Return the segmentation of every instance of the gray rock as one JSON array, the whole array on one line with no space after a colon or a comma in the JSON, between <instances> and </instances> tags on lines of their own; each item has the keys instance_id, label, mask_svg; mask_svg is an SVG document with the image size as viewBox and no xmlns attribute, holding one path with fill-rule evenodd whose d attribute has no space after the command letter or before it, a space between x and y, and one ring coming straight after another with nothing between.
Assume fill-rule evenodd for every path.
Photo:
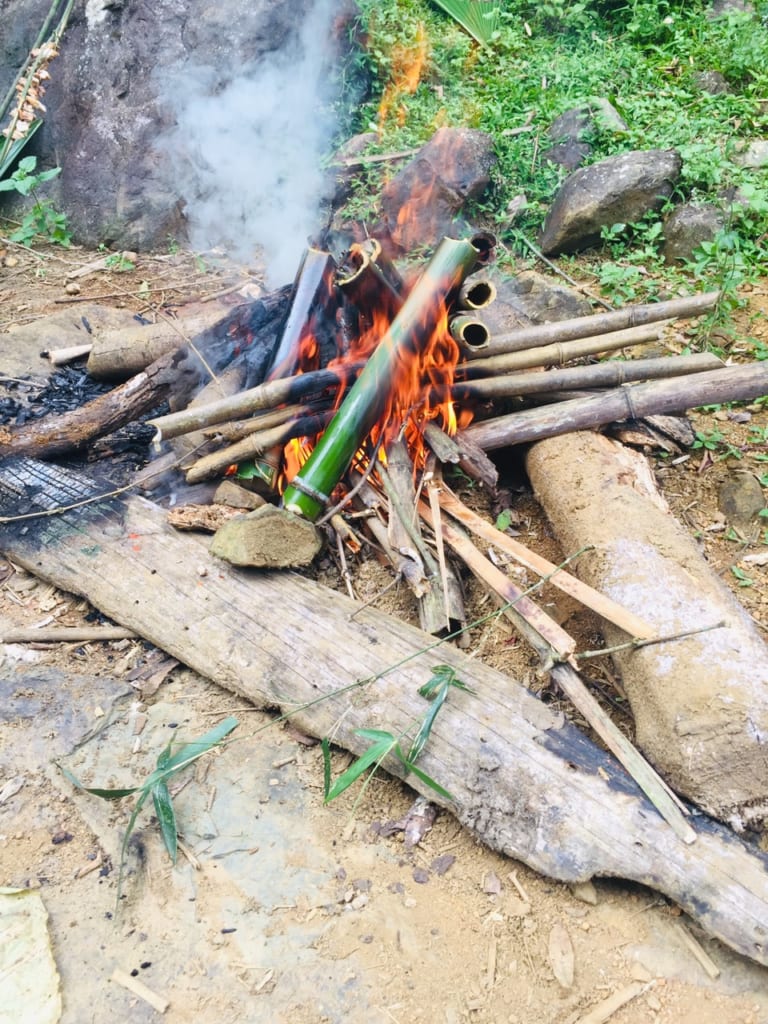
<instances>
[{"instance_id":1,"label":"gray rock","mask_svg":"<svg viewBox=\"0 0 768 1024\"><path fill-rule=\"evenodd\" d=\"M763 168L768 166L768 141L761 139L751 140L743 149L734 155L734 163L744 168Z\"/></svg>"},{"instance_id":2,"label":"gray rock","mask_svg":"<svg viewBox=\"0 0 768 1024\"><path fill-rule=\"evenodd\" d=\"M234 565L272 569L308 566L321 550L323 541L320 531L310 522L283 509L267 504L247 514L235 516L226 523L215 533L210 546L211 554Z\"/></svg>"},{"instance_id":3,"label":"gray rock","mask_svg":"<svg viewBox=\"0 0 768 1024\"><path fill-rule=\"evenodd\" d=\"M525 324L549 322L589 315L592 311L591 305L587 299L555 279L534 271L526 271L512 278L495 279L497 295L493 303L482 311L482 318L493 333L503 333Z\"/></svg>"},{"instance_id":4,"label":"gray rock","mask_svg":"<svg viewBox=\"0 0 768 1024\"><path fill-rule=\"evenodd\" d=\"M63 170L51 190L57 204L67 213L77 241L89 244L104 243L137 250L165 246L168 236L184 240L202 199L230 201L234 234L247 237L251 227L243 210L250 195L248 183L276 160L286 141L298 142L305 164L294 155L287 160L289 170L321 181L317 129L326 97L311 90L302 105L298 35L314 10L322 7L327 24L321 49L314 38L308 49L325 54L326 73L333 57L331 20L339 13L327 0L220 0L215 5L199 0L136 0L90 0L74 7L59 56L50 66L46 121L34 140L44 164L58 164ZM3 0L1 21L13 28L2 49L1 62L18 65L50 6L45 0ZM300 118L311 128L312 146L292 137L291 117ZM282 58L283 74L262 88L260 75ZM209 226L221 226L221 202L209 214ZM295 241L299 248L306 243L307 231ZM271 118L277 130L272 138L267 130ZM251 248L264 241L256 236Z\"/></svg>"},{"instance_id":5,"label":"gray rock","mask_svg":"<svg viewBox=\"0 0 768 1024\"><path fill-rule=\"evenodd\" d=\"M676 208L664 222L664 232L663 255L667 263L689 260L702 242L711 241L723 227L725 223L724 213L714 205L689 203Z\"/></svg>"},{"instance_id":6,"label":"gray rock","mask_svg":"<svg viewBox=\"0 0 768 1024\"><path fill-rule=\"evenodd\" d=\"M491 135L478 130L459 128L440 128L407 165L388 184L382 193L381 210L384 223L395 246L402 252L409 252L419 247L433 245L456 228L458 215L468 201L481 195L490 182L490 172L496 161ZM397 217L408 203L408 217L399 225ZM462 224L459 231L467 226Z\"/></svg>"},{"instance_id":7,"label":"gray rock","mask_svg":"<svg viewBox=\"0 0 768 1024\"><path fill-rule=\"evenodd\" d=\"M599 242L602 228L618 223L633 223L652 210L658 209L669 197L679 176L682 164L680 155L675 150L649 150L624 153L575 171L566 178L558 193L546 219L539 241L540 247L545 254L570 253L588 248Z\"/></svg>"},{"instance_id":8,"label":"gray rock","mask_svg":"<svg viewBox=\"0 0 768 1024\"><path fill-rule=\"evenodd\" d=\"M718 71L712 70L708 70L696 74L694 77L695 84L700 91L713 95L725 94L731 91L727 81L723 74Z\"/></svg>"},{"instance_id":9,"label":"gray rock","mask_svg":"<svg viewBox=\"0 0 768 1024\"><path fill-rule=\"evenodd\" d=\"M617 111L606 98L594 98L587 103L571 109L560 115L552 124L548 133L554 145L543 153L543 158L571 170L581 165L591 154L592 148L588 140L589 135L601 129L617 132L627 131L628 127Z\"/></svg>"},{"instance_id":10,"label":"gray rock","mask_svg":"<svg viewBox=\"0 0 768 1024\"><path fill-rule=\"evenodd\" d=\"M753 3L748 0L713 0L708 16L712 18L726 16L732 13L739 13L743 12L752 14L755 10Z\"/></svg>"},{"instance_id":11,"label":"gray rock","mask_svg":"<svg viewBox=\"0 0 768 1024\"><path fill-rule=\"evenodd\" d=\"M733 473L722 483L718 497L718 505L721 512L725 515L727 522L746 534L760 513L766 506L764 492L758 480L751 472L738 471Z\"/></svg>"}]
</instances>

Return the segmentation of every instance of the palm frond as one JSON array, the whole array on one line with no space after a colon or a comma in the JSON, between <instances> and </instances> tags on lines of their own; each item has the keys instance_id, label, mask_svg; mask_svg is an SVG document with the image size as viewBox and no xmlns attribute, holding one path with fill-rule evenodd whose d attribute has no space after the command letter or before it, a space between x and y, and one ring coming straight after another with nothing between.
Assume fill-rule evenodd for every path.
<instances>
[{"instance_id":1,"label":"palm frond","mask_svg":"<svg viewBox=\"0 0 768 1024\"><path fill-rule=\"evenodd\" d=\"M478 42L484 46L488 46L499 23L499 5L491 0L434 0L434 2L453 18Z\"/></svg>"}]
</instances>

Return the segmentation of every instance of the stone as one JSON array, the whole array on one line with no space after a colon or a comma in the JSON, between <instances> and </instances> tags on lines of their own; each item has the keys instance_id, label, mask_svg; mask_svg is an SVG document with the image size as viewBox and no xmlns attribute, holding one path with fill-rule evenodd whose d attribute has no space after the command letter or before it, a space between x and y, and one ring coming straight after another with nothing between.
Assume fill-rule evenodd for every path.
<instances>
[{"instance_id":1,"label":"stone","mask_svg":"<svg viewBox=\"0 0 768 1024\"><path fill-rule=\"evenodd\" d=\"M435 245L444 235L465 233L471 229L457 217L467 202L480 196L489 185L491 171L496 161L491 136L479 130L459 128L440 128L415 156L387 185L382 193L381 206L382 218L395 249L404 254L420 247ZM407 206L408 217L400 217Z\"/></svg>"},{"instance_id":2,"label":"stone","mask_svg":"<svg viewBox=\"0 0 768 1024\"><path fill-rule=\"evenodd\" d=\"M238 515L231 519L215 533L209 549L211 554L234 565L271 569L299 567L309 565L319 553L323 545L322 534L311 522L283 509L268 504L247 514Z\"/></svg>"},{"instance_id":3,"label":"stone","mask_svg":"<svg viewBox=\"0 0 768 1024\"><path fill-rule=\"evenodd\" d=\"M548 214L539 239L539 246L546 255L577 252L599 244L602 228L619 223L633 223L649 212L660 208L671 195L681 172L682 160L677 151L653 149L620 154L572 172L562 185Z\"/></svg>"},{"instance_id":4,"label":"stone","mask_svg":"<svg viewBox=\"0 0 768 1024\"><path fill-rule=\"evenodd\" d=\"M761 139L756 139L749 142L739 151L735 153L733 160L738 166L754 169L768 167L768 141Z\"/></svg>"},{"instance_id":5,"label":"stone","mask_svg":"<svg viewBox=\"0 0 768 1024\"><path fill-rule=\"evenodd\" d=\"M46 118L32 145L43 167L59 165L62 171L47 192L66 214L76 242L141 250L165 248L169 238L185 242L197 224L200 203L228 199L232 229L255 248L265 240L247 237L255 220L250 200L259 175L276 163L282 146L291 140L291 114L300 115L312 131L312 146L299 137L286 171L322 182L318 131L324 99L315 89L301 106L298 90L301 85L300 34L316 9L325 17L322 48L316 46L317 35L303 48L322 55L327 65L319 77L333 90L341 79L329 70L344 63L337 57L350 36L340 24L342 10L323 0L221 0L213 5L202 0L156 0L152 3L117 0L92 0L75 4L56 59L51 63ZM46 0L4 0L1 21L12 29L0 45L0 84L5 90L29 50L50 6ZM277 64L282 59L283 72L262 89L260 75ZM281 137L259 137L256 128L274 122ZM221 215L211 210L207 227L221 227ZM197 140L192 137L205 118L208 131ZM296 239L299 249L306 244L307 230ZM305 219L316 218L317 205L313 203ZM286 210L280 209L285 233ZM270 158L257 160L268 149ZM235 174L243 181L238 191Z\"/></svg>"},{"instance_id":6,"label":"stone","mask_svg":"<svg viewBox=\"0 0 768 1024\"><path fill-rule=\"evenodd\" d=\"M529 323L543 323L589 315L593 311L590 302L574 290L552 278L534 271L525 271L513 278L494 278L497 294L494 302L482 311L482 318L491 331L491 335L504 333Z\"/></svg>"},{"instance_id":7,"label":"stone","mask_svg":"<svg viewBox=\"0 0 768 1024\"><path fill-rule=\"evenodd\" d=\"M714 18L728 15L734 13L745 13L754 14L755 10L753 3L749 0L714 0L707 16Z\"/></svg>"},{"instance_id":8,"label":"stone","mask_svg":"<svg viewBox=\"0 0 768 1024\"><path fill-rule=\"evenodd\" d=\"M718 506L729 524L745 534L749 533L757 518L766 506L764 492L757 478L749 471L737 471L730 474L720 487L718 498Z\"/></svg>"},{"instance_id":9,"label":"stone","mask_svg":"<svg viewBox=\"0 0 768 1024\"><path fill-rule=\"evenodd\" d=\"M710 204L687 203L676 208L664 222L664 240L662 249L665 261L669 263L690 260L694 252L703 242L711 241L724 226L725 218L721 210Z\"/></svg>"},{"instance_id":10,"label":"stone","mask_svg":"<svg viewBox=\"0 0 768 1024\"><path fill-rule=\"evenodd\" d=\"M564 167L568 170L573 170L585 162L592 152L592 147L589 142L589 136L601 130L616 132L628 131L628 127L618 112L608 100L603 98L594 98L587 103L563 112L552 124L548 133L554 145L543 153L543 158Z\"/></svg>"},{"instance_id":11,"label":"stone","mask_svg":"<svg viewBox=\"0 0 768 1024\"><path fill-rule=\"evenodd\" d=\"M694 81L697 87L703 92L713 95L725 94L731 91L726 79L721 72L713 70L708 70L699 73L694 76Z\"/></svg>"}]
</instances>

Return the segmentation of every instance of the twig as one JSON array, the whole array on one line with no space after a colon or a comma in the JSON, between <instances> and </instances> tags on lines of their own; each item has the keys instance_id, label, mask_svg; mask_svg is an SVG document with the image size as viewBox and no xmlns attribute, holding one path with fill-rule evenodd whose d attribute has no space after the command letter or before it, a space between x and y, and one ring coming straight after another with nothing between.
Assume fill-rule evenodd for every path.
<instances>
[{"instance_id":1,"label":"twig","mask_svg":"<svg viewBox=\"0 0 768 1024\"><path fill-rule=\"evenodd\" d=\"M614 310L613 306L599 296L593 294L582 284L578 282L545 256L521 231L517 230L514 233L515 237L525 245L539 261L543 263L556 274L564 279L573 287L608 310Z\"/></svg>"},{"instance_id":2,"label":"twig","mask_svg":"<svg viewBox=\"0 0 768 1024\"><path fill-rule=\"evenodd\" d=\"M138 997L142 999L155 1009L159 1013L164 1014L168 1008L170 1004L168 999L158 995L140 981L127 973L119 969L115 969L112 974L111 980L119 984Z\"/></svg>"},{"instance_id":3,"label":"twig","mask_svg":"<svg viewBox=\"0 0 768 1024\"><path fill-rule=\"evenodd\" d=\"M129 629L117 626L85 627L14 628L0 631L0 643L69 643L78 642L85 643L97 641L107 641L137 638L136 633Z\"/></svg>"},{"instance_id":4,"label":"twig","mask_svg":"<svg viewBox=\"0 0 768 1024\"><path fill-rule=\"evenodd\" d=\"M576 655L577 660L584 660L618 652L623 650L640 648L657 644L666 643L702 633L725 627L727 622L721 620L713 625L695 628L674 634L645 638L635 638L630 641L599 650L586 651Z\"/></svg>"}]
</instances>

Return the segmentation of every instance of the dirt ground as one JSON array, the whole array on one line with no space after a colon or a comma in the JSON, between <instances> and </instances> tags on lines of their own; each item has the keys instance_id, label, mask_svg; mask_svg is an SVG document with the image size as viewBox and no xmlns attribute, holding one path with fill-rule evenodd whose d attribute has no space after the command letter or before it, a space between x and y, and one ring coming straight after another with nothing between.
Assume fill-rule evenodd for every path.
<instances>
[{"instance_id":1,"label":"dirt ground","mask_svg":"<svg viewBox=\"0 0 768 1024\"><path fill-rule=\"evenodd\" d=\"M710 940L669 901L651 890L608 879L571 890L484 848L448 814L439 814L430 832L413 848L381 826L404 818L415 795L392 778L376 777L358 802L354 791L325 807L320 746L184 668L163 669L161 653L134 639L96 644L0 643L0 885L34 888L45 904L66 1024L152 1021L160 1011L112 976L122 970L168 1004L163 1018L172 1024L192 1021L375 1022L554 1024L763 1024L768 1021L768 971ZM699 539L713 568L734 591L764 634L768 629L768 589L763 528L734 523L721 509L722 484L742 472L762 476L768 451L768 414L756 406L743 423L718 410L692 416L695 428L710 437L716 427L732 447L690 450L682 460L651 454L664 492L676 514ZM132 271L94 269L66 291L67 277L101 254L76 251L33 255L9 246L0 256L0 331L57 312L77 321L88 300L135 312L210 296L234 284L258 287L258 274L181 254L139 258ZM233 743L200 761L172 790L183 844L177 866L170 866L148 806L128 852L122 899L116 904L122 838L130 810L74 790L53 760L91 785L130 785L148 774L171 736L191 740L231 713L240 720ZM0 628L85 624L91 612L86 601L58 591L0 558ZM539 690L532 657L512 645L507 627L495 621L470 632L470 652ZM521 541L557 561L558 549L523 480L515 474L504 480ZM47 374L39 349L53 347L50 334L34 344L0 332L0 374ZM768 344L768 288L752 290L737 323ZM355 591L363 601L378 595L390 576L370 559L353 568ZM594 618L562 606L557 612L584 645L600 643ZM407 592L392 592L381 606L412 621L414 611ZM318 571L323 582L342 588L338 565L328 558ZM573 983L560 982L569 944L575 957ZM685 941L692 934L713 962L705 966ZM483 597L469 588L469 611L481 614ZM595 673L609 691L613 677L608 663ZM334 772L350 760L339 753Z\"/></svg>"}]
</instances>

